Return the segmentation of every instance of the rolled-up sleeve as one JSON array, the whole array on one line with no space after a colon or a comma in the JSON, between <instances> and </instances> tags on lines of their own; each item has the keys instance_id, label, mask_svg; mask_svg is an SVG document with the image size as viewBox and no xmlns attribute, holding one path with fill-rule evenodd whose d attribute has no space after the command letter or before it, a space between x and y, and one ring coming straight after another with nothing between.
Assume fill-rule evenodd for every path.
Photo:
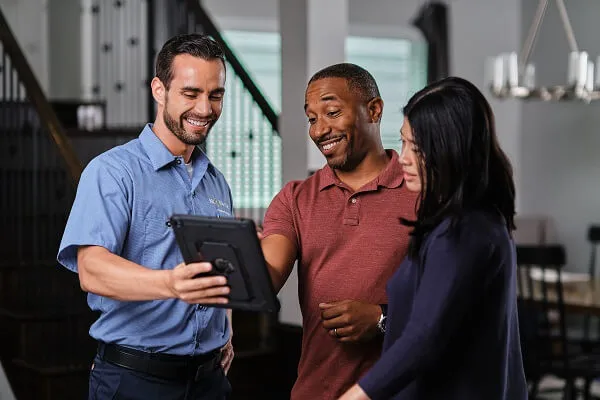
<instances>
[{"instance_id":1,"label":"rolled-up sleeve","mask_svg":"<svg viewBox=\"0 0 600 400\"><path fill-rule=\"evenodd\" d=\"M114 160L106 160L100 156L90 162L83 172L78 185L77 192L61 241L57 257L58 262L73 272L77 272L77 250L80 245L94 245L101 246L116 254L121 252L127 234L131 216L131 183L131 178L124 168Z\"/></svg>"}]
</instances>

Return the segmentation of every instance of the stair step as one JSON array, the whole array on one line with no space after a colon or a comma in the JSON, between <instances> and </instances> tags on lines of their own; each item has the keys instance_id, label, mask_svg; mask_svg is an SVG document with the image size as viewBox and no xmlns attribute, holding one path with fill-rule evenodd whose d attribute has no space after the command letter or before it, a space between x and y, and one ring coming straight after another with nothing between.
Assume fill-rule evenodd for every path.
<instances>
[{"instance_id":1,"label":"stair step","mask_svg":"<svg viewBox=\"0 0 600 400\"><path fill-rule=\"evenodd\" d=\"M12 306L20 305L26 309L39 307L47 309L51 307L69 307L69 303L78 304L85 301L85 294L81 289L77 275L56 264L52 266L28 266L8 267L0 269L0 307L7 309L8 303Z\"/></svg>"},{"instance_id":2,"label":"stair step","mask_svg":"<svg viewBox=\"0 0 600 400\"><path fill-rule=\"evenodd\" d=\"M35 298L28 299L24 297L18 298L0 300L0 317L16 320L31 320L35 321L46 320L52 321L88 315L89 309L86 303L86 298L84 294L80 293L66 293L58 297L52 298L48 296L37 296L37 303Z\"/></svg>"},{"instance_id":3,"label":"stair step","mask_svg":"<svg viewBox=\"0 0 600 400\"><path fill-rule=\"evenodd\" d=\"M0 333L0 358L6 360L17 358L27 361L35 360L39 362L58 363L68 363L72 362L79 363L90 359L95 351L96 343L89 335L89 328L96 318L95 314L89 310L81 315L53 319L45 318L15 318L4 315L0 316L0 323L3 327Z\"/></svg>"},{"instance_id":4,"label":"stair step","mask_svg":"<svg viewBox=\"0 0 600 400\"><path fill-rule=\"evenodd\" d=\"M14 390L16 398L20 400L53 400L57 399L66 400L78 400L87 398L88 394L89 371L91 359L86 363L72 364L54 365L42 362L32 362L16 359L10 365L11 372L8 375Z\"/></svg>"},{"instance_id":5,"label":"stair step","mask_svg":"<svg viewBox=\"0 0 600 400\"><path fill-rule=\"evenodd\" d=\"M65 364L59 365L52 363L42 361L34 362L23 360L18 358L13 360L14 365L22 369L30 371L43 376L59 376L79 373L84 372L88 374L93 359L93 355L89 358L87 362Z\"/></svg>"},{"instance_id":6,"label":"stair step","mask_svg":"<svg viewBox=\"0 0 600 400\"><path fill-rule=\"evenodd\" d=\"M0 269L0 324L3 328L0 333L0 358L5 361L17 358L27 363L43 362L49 365L78 364L89 362L95 351L95 343L88 335L89 327L98 316L87 307L86 295L80 288L77 275L51 262L31 266L23 265L11 265L5 262Z\"/></svg>"}]
</instances>

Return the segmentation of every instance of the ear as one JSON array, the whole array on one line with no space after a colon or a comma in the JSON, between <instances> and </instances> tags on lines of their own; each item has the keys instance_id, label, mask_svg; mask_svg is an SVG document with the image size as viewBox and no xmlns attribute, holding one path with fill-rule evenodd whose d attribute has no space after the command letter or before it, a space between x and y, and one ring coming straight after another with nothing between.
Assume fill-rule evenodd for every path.
<instances>
[{"instance_id":1,"label":"ear","mask_svg":"<svg viewBox=\"0 0 600 400\"><path fill-rule=\"evenodd\" d=\"M371 122L375 123L379 123L381 120L383 109L383 104L384 106L383 100L379 97L375 97L367 103L367 108L370 118Z\"/></svg>"},{"instance_id":2,"label":"ear","mask_svg":"<svg viewBox=\"0 0 600 400\"><path fill-rule=\"evenodd\" d=\"M153 97L159 106L164 106L165 99L166 95L166 89L164 85L161 80L157 77L154 77L151 82L151 88Z\"/></svg>"}]
</instances>

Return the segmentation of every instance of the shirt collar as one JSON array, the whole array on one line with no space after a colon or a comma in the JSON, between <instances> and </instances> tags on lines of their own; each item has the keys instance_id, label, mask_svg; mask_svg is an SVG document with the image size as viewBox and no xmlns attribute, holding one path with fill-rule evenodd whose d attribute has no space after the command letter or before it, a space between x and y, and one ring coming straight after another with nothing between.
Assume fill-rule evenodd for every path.
<instances>
[{"instance_id":1,"label":"shirt collar","mask_svg":"<svg viewBox=\"0 0 600 400\"><path fill-rule=\"evenodd\" d=\"M399 154L394 150L390 149L386 149L386 153L390 156L390 160L382 172L373 180L365 185L361 190L375 190L380 186L388 188L396 188L401 186L404 181L402 168L399 161ZM323 190L334 185L343 184L336 175L332 168L327 165L321 169L319 191Z\"/></svg>"},{"instance_id":2,"label":"shirt collar","mask_svg":"<svg viewBox=\"0 0 600 400\"><path fill-rule=\"evenodd\" d=\"M156 171L173 162L175 158L176 158L156 135L152 129L153 124L148 123L141 132L139 139L146 152L147 155ZM191 159L194 164L199 160L206 159L210 168L212 165L202 150L196 146L192 154Z\"/></svg>"}]
</instances>

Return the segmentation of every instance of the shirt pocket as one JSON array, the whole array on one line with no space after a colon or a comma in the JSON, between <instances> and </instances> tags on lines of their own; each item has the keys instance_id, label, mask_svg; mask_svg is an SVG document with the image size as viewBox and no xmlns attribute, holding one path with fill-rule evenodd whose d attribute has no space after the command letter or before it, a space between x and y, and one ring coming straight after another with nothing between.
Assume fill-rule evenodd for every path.
<instances>
[{"instance_id":1,"label":"shirt pocket","mask_svg":"<svg viewBox=\"0 0 600 400\"><path fill-rule=\"evenodd\" d=\"M169 219L171 217L158 211L150 209L144 218L144 243L142 264L148 268L157 269L161 269L165 267L173 267L163 265L167 259L169 250L171 248L174 237Z\"/></svg>"}]
</instances>

